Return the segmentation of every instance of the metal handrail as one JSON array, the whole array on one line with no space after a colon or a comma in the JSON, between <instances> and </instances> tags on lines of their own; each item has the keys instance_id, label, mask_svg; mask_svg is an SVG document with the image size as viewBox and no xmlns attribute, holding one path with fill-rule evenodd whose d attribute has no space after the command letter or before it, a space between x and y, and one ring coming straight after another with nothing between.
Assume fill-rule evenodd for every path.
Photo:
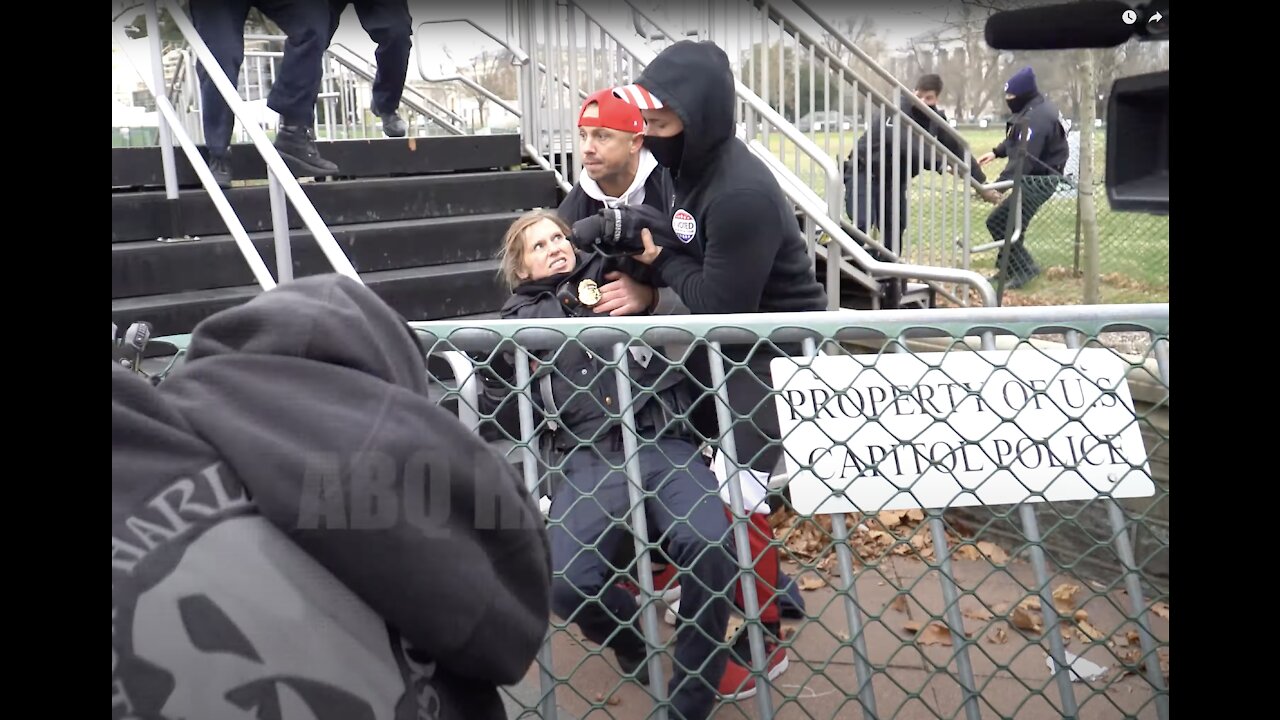
<instances>
[{"instance_id":1,"label":"metal handrail","mask_svg":"<svg viewBox=\"0 0 1280 720\"><path fill-rule=\"evenodd\" d=\"M735 77L736 96L772 126L790 140L822 170L826 180L825 189L828 217L838 222L843 213L843 178L834 160L744 84ZM635 58L647 65L657 54L647 47L638 47L628 39L621 37L622 33L610 32L616 42ZM669 38L676 37L670 30L658 22L649 14L635 5L633 0L624 0L634 11ZM604 24L594 17L578 3L573 2L582 12L603 28Z\"/></svg>"},{"instance_id":2,"label":"metal handrail","mask_svg":"<svg viewBox=\"0 0 1280 720\"><path fill-rule=\"evenodd\" d=\"M411 94L431 106L432 111L402 97L401 102L454 134L467 134L456 127L438 117L435 112L443 114L460 125L466 125L468 121L431 98L424 95L416 89L406 84L402 87L403 93ZM377 75L356 63L362 63L366 66L373 65L367 58L344 43L333 42L326 49L325 54L371 83ZM286 35L246 34L245 41L262 41L274 43L284 43L288 39ZM244 56L283 57L283 51L247 51ZM350 55L354 60L344 57L338 53L336 49L341 49Z\"/></svg>"},{"instance_id":3,"label":"metal handrail","mask_svg":"<svg viewBox=\"0 0 1280 720\"><path fill-rule=\"evenodd\" d=\"M964 284L972 287L979 293L984 305L989 307L996 305L996 294L989 281L977 272L966 270L881 261L875 258L842 227L839 220L833 220L821 214L813 204L813 199L798 191L788 192L788 185L797 186L802 185L797 177L792 183L780 183L785 193L803 211L812 217L821 229L862 267L874 277L878 276ZM791 175L790 171L757 140L752 140L749 147L770 166L776 175ZM850 228L863 242L876 243L870 237L856 228Z\"/></svg>"},{"instance_id":4,"label":"metal handrail","mask_svg":"<svg viewBox=\"0 0 1280 720\"><path fill-rule=\"evenodd\" d=\"M264 291L273 289L276 284L263 260L228 201L222 188L218 186L207 164L201 156L197 147L181 124L176 111L165 94L156 92L155 80L134 67L155 99L157 109L161 114L179 143L201 183L209 194L215 208L227 226L240 252L244 256L255 279ZM113 32L117 37L117 43L123 48L119 29L113 27ZM133 65L132 59L126 51L123 56Z\"/></svg>"},{"instance_id":5,"label":"metal handrail","mask_svg":"<svg viewBox=\"0 0 1280 720\"><path fill-rule=\"evenodd\" d=\"M795 37L817 53L854 86L862 85L872 97L886 107L892 107L897 117L905 119L916 128L929 147L950 161L968 180L975 190L981 188L981 183L971 176L969 163L949 149L908 114L903 112L899 104L891 101L863 79L857 72L822 43L811 36L774 4L760 0L752 0L756 5L767 12L770 18L777 20L783 32L792 32ZM821 17L817 15L801 0L793 0L797 6L809 14L825 30L838 39L842 46L849 49L866 62L880 75L900 88L902 96L941 125L947 125L945 120L915 95L914 91L883 69Z\"/></svg>"},{"instance_id":6,"label":"metal handrail","mask_svg":"<svg viewBox=\"0 0 1280 720\"><path fill-rule=\"evenodd\" d=\"M525 143L524 150L537 165L544 170L552 172L555 179L559 187L566 193L572 190L573 185L565 179L561 172L556 169L532 144Z\"/></svg>"},{"instance_id":7,"label":"metal handrail","mask_svg":"<svg viewBox=\"0 0 1280 720\"><path fill-rule=\"evenodd\" d=\"M518 118L522 115L521 111L494 93L473 80L460 74L441 76L432 76L425 64L425 53L415 53L419 74L424 81L431 83L459 82ZM418 35L426 25L449 22L465 22L496 41L511 53L521 66L529 63L529 57L523 50L500 39L492 33L470 20L430 20L420 23L415 33L414 43L416 47L421 45Z\"/></svg>"},{"instance_id":8,"label":"metal handrail","mask_svg":"<svg viewBox=\"0 0 1280 720\"><path fill-rule=\"evenodd\" d=\"M359 282L363 282L293 175L262 129L256 123L242 121L248 112L235 87L222 71L215 57L176 0L147 0L150 8L158 2L164 6L202 65L235 117L240 119L253 144L263 159L273 180L278 183L285 196L291 203L322 252L336 271ZM283 277L291 273L292 268L277 267L277 271ZM278 223L282 219L273 210L273 222ZM283 229L287 241L288 227ZM202 158L198 164L205 164Z\"/></svg>"},{"instance_id":9,"label":"metal handrail","mask_svg":"<svg viewBox=\"0 0 1280 720\"><path fill-rule=\"evenodd\" d=\"M975 288L985 305L996 305L995 293L990 283L978 273L965 270L879 261L841 227L843 179L838 172L835 162L752 91L735 79L737 96L792 141L823 169L827 176L825 212L814 205L811 196L798 189L804 184L756 140L746 144L769 165L784 192L804 213L814 218L818 226L872 276L907 278L964 284ZM578 3L572 3L597 25L603 29L638 62L646 65L657 55L654 51L631 40L622 33L615 31ZM625 0L644 18L669 37L673 34L632 4L633 0ZM854 276L863 285L864 279Z\"/></svg>"},{"instance_id":10,"label":"metal handrail","mask_svg":"<svg viewBox=\"0 0 1280 720\"><path fill-rule=\"evenodd\" d=\"M404 97L404 94L411 93L442 112L446 113L459 123L466 124L466 120L407 85L403 89L401 103L432 121L454 135L466 135L464 130L440 117L434 112L414 101ZM370 64L368 60L343 43L332 43L325 53L341 65L369 82L373 81L377 75L358 63ZM356 61L343 57L334 50L339 48L352 56Z\"/></svg>"}]
</instances>

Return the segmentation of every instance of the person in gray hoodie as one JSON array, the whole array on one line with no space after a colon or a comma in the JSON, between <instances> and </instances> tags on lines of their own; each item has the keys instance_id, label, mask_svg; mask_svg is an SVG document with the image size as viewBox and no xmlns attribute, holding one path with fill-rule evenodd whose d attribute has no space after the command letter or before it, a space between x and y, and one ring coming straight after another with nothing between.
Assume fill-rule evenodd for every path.
<instances>
[{"instance_id":1,"label":"person in gray hoodie","mask_svg":"<svg viewBox=\"0 0 1280 720\"><path fill-rule=\"evenodd\" d=\"M202 322L193 333L186 362L157 387L114 363L112 373L112 717L294 717L303 712L321 720L506 718L497 687L523 679L549 626L550 560L542 517L508 464L427 396L423 355L408 325L367 287L341 276L327 275L290 282Z\"/></svg>"}]
</instances>

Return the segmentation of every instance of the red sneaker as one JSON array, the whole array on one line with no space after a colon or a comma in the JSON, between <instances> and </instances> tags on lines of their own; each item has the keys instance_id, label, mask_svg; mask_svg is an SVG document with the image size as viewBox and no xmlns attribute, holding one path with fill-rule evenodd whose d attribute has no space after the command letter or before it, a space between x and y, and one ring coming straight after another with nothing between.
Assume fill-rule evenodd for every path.
<instances>
[{"instance_id":1,"label":"red sneaker","mask_svg":"<svg viewBox=\"0 0 1280 720\"><path fill-rule=\"evenodd\" d=\"M719 682L718 692L720 699L732 701L747 699L752 697L757 693L756 681L750 674L749 670L731 660L726 663L724 674Z\"/></svg>"}]
</instances>

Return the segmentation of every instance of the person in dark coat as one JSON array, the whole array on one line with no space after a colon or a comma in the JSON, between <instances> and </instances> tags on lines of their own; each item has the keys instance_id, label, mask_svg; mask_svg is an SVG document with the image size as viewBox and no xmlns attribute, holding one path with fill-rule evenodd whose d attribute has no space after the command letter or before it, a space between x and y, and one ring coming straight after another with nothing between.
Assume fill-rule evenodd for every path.
<instances>
[{"instance_id":1,"label":"person in dark coat","mask_svg":"<svg viewBox=\"0 0 1280 720\"><path fill-rule=\"evenodd\" d=\"M1005 83L1005 101L1013 114L1006 124L1006 136L998 145L978 159L983 166L997 158L1009 158L1008 163L996 181L1012 180L1021 172L1021 235L1010 249L1002 245L996 267L1006 266L1004 255L1008 251L1006 286L1012 289L1021 288L1040 274L1041 270L1026 247L1027 230L1035 214L1057 189L1069 157L1069 144L1059 110L1037 87L1034 71L1028 66L1019 70ZM1001 204L987 217L986 226L996 242L1005 242L1014 193L1000 202L999 191L989 190L985 199Z\"/></svg>"},{"instance_id":2,"label":"person in dark coat","mask_svg":"<svg viewBox=\"0 0 1280 720\"><path fill-rule=\"evenodd\" d=\"M465 720L507 718L498 687L523 680L550 626L550 552L543 518L510 464L428 397L424 356L409 326L369 288L341 275L321 275L286 283L203 321L194 330L186 360L158 386L112 363L112 717L281 717L281 711L327 720L354 718Z\"/></svg>"},{"instance_id":3,"label":"person in dark coat","mask_svg":"<svg viewBox=\"0 0 1280 720\"><path fill-rule=\"evenodd\" d=\"M628 532L630 506L616 372L592 348L568 342L557 350L540 352L532 377L537 405L556 425L554 436L557 449L564 453L563 480L554 492L548 519L553 570L552 609L561 617L577 624L590 641L612 649L623 673L648 683L647 646L638 632L639 608L634 597L620 586L612 562L633 538ZM640 440L637 456L647 517L657 534L654 539L683 577L670 694L676 717L701 720L709 716L718 698L717 687L730 661L717 642L725 636L730 608L725 593L731 590L737 565L730 554L729 526L712 472L701 460L698 441L680 417L688 412L692 398L686 378L659 353L635 346L627 357L633 396L631 408ZM513 293L500 311L503 318L610 317L595 310L601 302L600 288L612 271L643 275L646 269L627 258L616 259L577 250L570 241L571 229L556 213L539 209L516 219L505 236L500 257L503 276Z\"/></svg>"}]
</instances>

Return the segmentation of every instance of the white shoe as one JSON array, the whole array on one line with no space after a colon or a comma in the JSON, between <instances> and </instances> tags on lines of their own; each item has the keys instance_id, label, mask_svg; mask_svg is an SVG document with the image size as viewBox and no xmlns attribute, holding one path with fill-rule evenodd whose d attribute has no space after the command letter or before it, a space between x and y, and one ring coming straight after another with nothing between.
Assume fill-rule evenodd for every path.
<instances>
[{"instance_id":1,"label":"white shoe","mask_svg":"<svg viewBox=\"0 0 1280 720\"><path fill-rule=\"evenodd\" d=\"M668 625L675 626L678 621L678 614L680 602L678 598L672 602L668 602L668 608L664 615L664 620Z\"/></svg>"}]
</instances>

